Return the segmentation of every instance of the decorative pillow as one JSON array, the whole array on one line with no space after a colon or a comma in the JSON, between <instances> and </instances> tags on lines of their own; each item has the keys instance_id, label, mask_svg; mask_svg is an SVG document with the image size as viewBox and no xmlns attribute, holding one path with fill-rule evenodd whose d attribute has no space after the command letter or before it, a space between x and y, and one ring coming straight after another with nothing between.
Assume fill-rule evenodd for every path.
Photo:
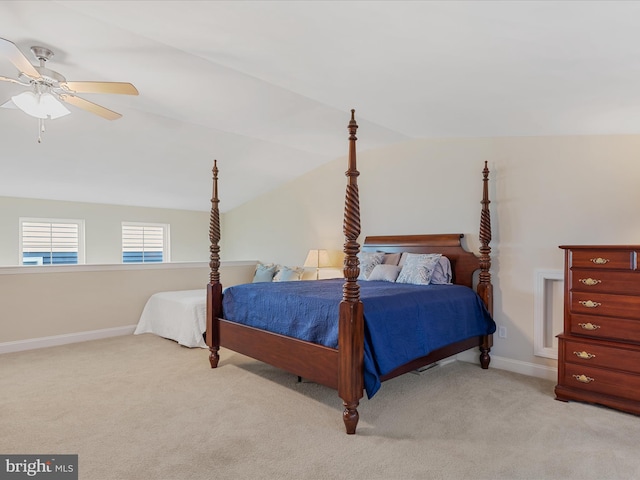
<instances>
[{"instance_id":1,"label":"decorative pillow","mask_svg":"<svg viewBox=\"0 0 640 480\"><path fill-rule=\"evenodd\" d=\"M398 283L405 283L421 285L427 285L429 284L434 271L442 255L440 254L414 254L408 253L401 271L396 281Z\"/></svg>"},{"instance_id":2,"label":"decorative pillow","mask_svg":"<svg viewBox=\"0 0 640 480\"><path fill-rule=\"evenodd\" d=\"M431 284L452 284L452 274L451 267L449 259L445 256L441 256L441 257L436 266L434 272L430 281Z\"/></svg>"},{"instance_id":3,"label":"decorative pillow","mask_svg":"<svg viewBox=\"0 0 640 480\"><path fill-rule=\"evenodd\" d=\"M452 284L452 273L450 261L447 257L443 255L437 265L435 269L432 277L429 284ZM407 256L410 252L403 252L400 259L398 263L399 266L403 266Z\"/></svg>"},{"instance_id":4,"label":"decorative pillow","mask_svg":"<svg viewBox=\"0 0 640 480\"><path fill-rule=\"evenodd\" d=\"M369 276L367 280L369 281L373 281L377 280L380 281L395 282L402 268L396 265L382 264L377 264L374 268Z\"/></svg>"},{"instance_id":5,"label":"decorative pillow","mask_svg":"<svg viewBox=\"0 0 640 480\"><path fill-rule=\"evenodd\" d=\"M401 257L401 253L385 253L384 258L382 263L384 264L393 265L398 265Z\"/></svg>"},{"instance_id":6,"label":"decorative pillow","mask_svg":"<svg viewBox=\"0 0 640 480\"><path fill-rule=\"evenodd\" d=\"M301 280L304 269L299 267L279 266L278 265L276 274L273 278L273 282L294 281L299 281Z\"/></svg>"},{"instance_id":7,"label":"decorative pillow","mask_svg":"<svg viewBox=\"0 0 640 480\"><path fill-rule=\"evenodd\" d=\"M258 261L254 275L253 279L253 283L264 282L271 282L276 272L277 265L273 264L263 264Z\"/></svg>"},{"instance_id":8,"label":"decorative pillow","mask_svg":"<svg viewBox=\"0 0 640 480\"><path fill-rule=\"evenodd\" d=\"M360 265L360 273L357 280L366 280L376 265L381 264L384 258L384 252L359 252L358 257Z\"/></svg>"}]
</instances>

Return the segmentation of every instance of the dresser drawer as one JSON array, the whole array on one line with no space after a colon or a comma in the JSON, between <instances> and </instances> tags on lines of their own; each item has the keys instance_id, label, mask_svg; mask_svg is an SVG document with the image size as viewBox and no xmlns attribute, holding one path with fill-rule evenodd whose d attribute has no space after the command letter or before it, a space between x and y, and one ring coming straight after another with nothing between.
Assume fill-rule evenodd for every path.
<instances>
[{"instance_id":1,"label":"dresser drawer","mask_svg":"<svg viewBox=\"0 0 640 480\"><path fill-rule=\"evenodd\" d=\"M622 294L636 295L640 295L640 271L612 271L592 269L572 269L569 274L570 276L570 288L575 291Z\"/></svg>"},{"instance_id":2,"label":"dresser drawer","mask_svg":"<svg viewBox=\"0 0 640 480\"><path fill-rule=\"evenodd\" d=\"M601 269L635 269L636 259L636 255L634 250L598 250L580 249L580 250L571 250L570 267L596 268Z\"/></svg>"},{"instance_id":3,"label":"dresser drawer","mask_svg":"<svg viewBox=\"0 0 640 480\"><path fill-rule=\"evenodd\" d=\"M608 294L579 292L570 291L570 309L572 313L583 314L591 314L596 315L640 319L640 297Z\"/></svg>"},{"instance_id":4,"label":"dresser drawer","mask_svg":"<svg viewBox=\"0 0 640 480\"><path fill-rule=\"evenodd\" d=\"M640 374L640 345L635 350L632 348L620 348L615 346L602 344L595 341L575 341L571 339L566 339L562 342L564 353L564 358L566 362L573 363L580 365L600 367Z\"/></svg>"},{"instance_id":5,"label":"dresser drawer","mask_svg":"<svg viewBox=\"0 0 640 480\"><path fill-rule=\"evenodd\" d=\"M568 387L609 395L620 397L632 400L640 401L640 375L616 371L608 370L601 368L566 363L564 370L564 378L560 379L561 383Z\"/></svg>"},{"instance_id":6,"label":"dresser drawer","mask_svg":"<svg viewBox=\"0 0 640 480\"><path fill-rule=\"evenodd\" d=\"M570 332L577 335L586 336L593 338L619 340L640 344L640 321L636 320L594 316L588 315L572 315L571 318Z\"/></svg>"}]
</instances>

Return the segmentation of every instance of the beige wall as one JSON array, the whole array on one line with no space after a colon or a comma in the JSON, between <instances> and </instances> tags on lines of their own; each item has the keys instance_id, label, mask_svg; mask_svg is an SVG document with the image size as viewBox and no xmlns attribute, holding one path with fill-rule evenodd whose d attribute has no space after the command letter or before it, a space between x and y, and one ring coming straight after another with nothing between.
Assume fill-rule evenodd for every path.
<instances>
[{"instance_id":1,"label":"beige wall","mask_svg":"<svg viewBox=\"0 0 640 480\"><path fill-rule=\"evenodd\" d=\"M540 269L561 270L564 263L560 244L640 244L640 222L636 221L640 200L640 136L529 137L419 140L359 154L362 235L452 232L465 233L468 246L477 253L483 161L488 160L491 171L490 195L493 226L493 279L495 287L495 319L498 324L507 328L507 339L494 337L493 354L511 362L553 368L556 360L534 356L534 273ZM271 193L235 209L224 216L222 254L224 260L252 258L290 264L303 262L308 248L342 249L342 219L346 158L341 158ZM366 149L366 131L359 131L359 149ZM220 181L224 185L224 172L221 168Z\"/></svg>"},{"instance_id":2,"label":"beige wall","mask_svg":"<svg viewBox=\"0 0 640 480\"><path fill-rule=\"evenodd\" d=\"M209 213L205 212L86 203L6 197L0 197L0 226L2 230L0 237L0 266L18 265L19 247L19 217L26 217L68 219L85 219L85 242L86 264L120 264L122 256L121 247L121 225L122 221L131 222L162 223L170 225L170 238L171 262L207 261L209 249L208 228Z\"/></svg>"},{"instance_id":3,"label":"beige wall","mask_svg":"<svg viewBox=\"0 0 640 480\"><path fill-rule=\"evenodd\" d=\"M0 236L0 347L8 342L18 342L46 337L71 335L135 325L149 295L159 291L205 288L208 278L207 262L209 258L208 212L191 211L4 197L0 197L0 224L2 232ZM30 267L18 267L19 217L38 217L64 219L83 219L85 223L85 243L86 265ZM121 265L121 225L123 221L170 224L170 264L143 265ZM232 268L226 275L231 282L239 282Z\"/></svg>"},{"instance_id":4,"label":"beige wall","mask_svg":"<svg viewBox=\"0 0 640 480\"><path fill-rule=\"evenodd\" d=\"M60 335L67 335L136 325L146 302L153 293L163 291L205 289L209 279L209 269L207 263L197 263L112 266L68 266L0 268L0 344ZM237 264L225 264L220 268L221 279L227 286L250 281L256 264L248 261Z\"/></svg>"},{"instance_id":5,"label":"beige wall","mask_svg":"<svg viewBox=\"0 0 640 480\"><path fill-rule=\"evenodd\" d=\"M640 136L529 137L419 140L366 152L366 132L360 131L359 158L362 235L455 232L465 233L467 246L477 253L482 171L484 159L492 170L490 188L493 229L493 271L496 323L507 328L507 339L494 337L493 357L518 365L531 365L549 369L555 367L554 360L533 355L535 274L539 269L561 271L563 263L561 244L640 244L640 223L634 221L640 200ZM206 266L172 269L165 266L151 266L136 270L8 275L0 268L0 343L135 324L148 296L156 291L198 288L206 283ZM325 248L338 253L343 247L342 224L346 158L340 158L277 190L222 215L221 260L225 262L251 259L300 266L310 248ZM22 216L55 216L87 219L87 227L103 223L95 232L102 241L111 237L116 246L100 246L90 255L87 237L87 263L119 263L119 226L122 220L172 223L173 261L208 261L208 212L186 212L0 198L0 265L15 262L13 250L17 248L17 217ZM251 280L252 265L222 276L225 285ZM224 169L220 171L220 183L224 186ZM185 238L177 241L178 229Z\"/></svg>"}]
</instances>

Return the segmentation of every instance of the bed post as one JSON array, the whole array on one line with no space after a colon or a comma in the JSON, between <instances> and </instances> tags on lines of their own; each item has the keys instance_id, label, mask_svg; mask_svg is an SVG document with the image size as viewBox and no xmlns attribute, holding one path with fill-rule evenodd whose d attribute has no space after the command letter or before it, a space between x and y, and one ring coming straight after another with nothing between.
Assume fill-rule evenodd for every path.
<instances>
[{"instance_id":1,"label":"bed post","mask_svg":"<svg viewBox=\"0 0 640 480\"><path fill-rule=\"evenodd\" d=\"M355 119L355 110L351 109L351 119L348 126L349 134L349 148L348 169L346 174L348 178L345 197L345 204L343 230L345 236L344 253L344 271L345 282L343 288L343 298L340 304L339 315L339 383L338 392L343 401L344 408L343 419L348 434L355 434L359 416L357 409L363 390L364 333L363 307L360 297L360 291L357 279L359 275L359 260L357 255L361 247L357 241L360 234L360 224L359 197L357 179L359 173L356 166L356 133L358 126Z\"/></svg>"},{"instance_id":2,"label":"bed post","mask_svg":"<svg viewBox=\"0 0 640 480\"><path fill-rule=\"evenodd\" d=\"M219 360L219 356L218 352L220 347L218 318L221 314L222 292L222 287L220 281L219 269L220 263L219 251L220 231L218 188L218 173L217 162L215 159L212 171L213 179L213 190L212 194L209 232L210 244L210 275L209 282L207 286L207 330L206 341L210 351L209 359L212 368L216 368Z\"/></svg>"},{"instance_id":3,"label":"bed post","mask_svg":"<svg viewBox=\"0 0 640 480\"><path fill-rule=\"evenodd\" d=\"M480 249L480 266L479 283L477 289L478 294L484 302L490 314L493 315L493 289L490 270L491 264L490 254L491 250L489 244L491 240L491 224L489 206L490 203L488 193L488 180L489 170L487 164L486 160L483 172L483 192L479 239L481 244ZM489 365L490 359L489 353L492 345L492 335L486 335L482 338L480 361L482 368L487 369Z\"/></svg>"}]
</instances>

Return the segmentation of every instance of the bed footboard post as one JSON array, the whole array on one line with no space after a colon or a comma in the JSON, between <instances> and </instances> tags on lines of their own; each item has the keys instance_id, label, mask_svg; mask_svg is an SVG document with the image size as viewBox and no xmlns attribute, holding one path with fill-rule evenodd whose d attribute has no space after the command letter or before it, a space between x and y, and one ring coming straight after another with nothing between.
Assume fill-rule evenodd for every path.
<instances>
[{"instance_id":1,"label":"bed footboard post","mask_svg":"<svg viewBox=\"0 0 640 480\"><path fill-rule=\"evenodd\" d=\"M342 301L340 307L340 321L339 366L339 394L343 401L343 419L347 434L355 434L360 415L357 410L363 389L363 374L362 370L364 333L363 322L357 320L363 318L361 302L353 303Z\"/></svg>"},{"instance_id":2,"label":"bed footboard post","mask_svg":"<svg viewBox=\"0 0 640 480\"><path fill-rule=\"evenodd\" d=\"M215 159L212 171L213 179L213 190L212 194L209 232L210 244L210 275L209 282L207 286L206 327L206 342L210 351L209 360L212 368L216 368L219 361L219 350L220 346L219 331L219 323L218 319L222 312L222 287L219 272L220 263L219 250L220 252L219 242L221 237L220 232L218 187L218 173L217 162Z\"/></svg>"},{"instance_id":3,"label":"bed footboard post","mask_svg":"<svg viewBox=\"0 0 640 480\"><path fill-rule=\"evenodd\" d=\"M343 288L343 298L340 304L339 315L339 383L338 392L343 401L344 408L343 419L348 434L355 434L359 416L357 409L363 391L364 333L363 307L360 297L360 292L357 280L359 273L359 260L357 256L360 246L357 240L360 234L359 194L357 182L358 172L356 166L356 133L358 126L355 120L355 111L351 110L351 119L349 123L349 166L346 174L348 181L346 189L344 218L343 229L345 237L344 251L345 255L344 264L344 272L345 282Z\"/></svg>"},{"instance_id":4,"label":"bed footboard post","mask_svg":"<svg viewBox=\"0 0 640 480\"><path fill-rule=\"evenodd\" d=\"M485 160L485 165L483 171L483 192L479 239L481 244L480 249L480 267L479 282L477 291L491 315L493 315L493 289L490 270L491 264L490 254L491 250L489 244L491 240L491 223L489 207L488 182L489 169ZM490 362L490 358L489 354L493 341L492 335L486 335L482 337L480 348L481 353L480 358L481 368L487 369Z\"/></svg>"}]
</instances>

